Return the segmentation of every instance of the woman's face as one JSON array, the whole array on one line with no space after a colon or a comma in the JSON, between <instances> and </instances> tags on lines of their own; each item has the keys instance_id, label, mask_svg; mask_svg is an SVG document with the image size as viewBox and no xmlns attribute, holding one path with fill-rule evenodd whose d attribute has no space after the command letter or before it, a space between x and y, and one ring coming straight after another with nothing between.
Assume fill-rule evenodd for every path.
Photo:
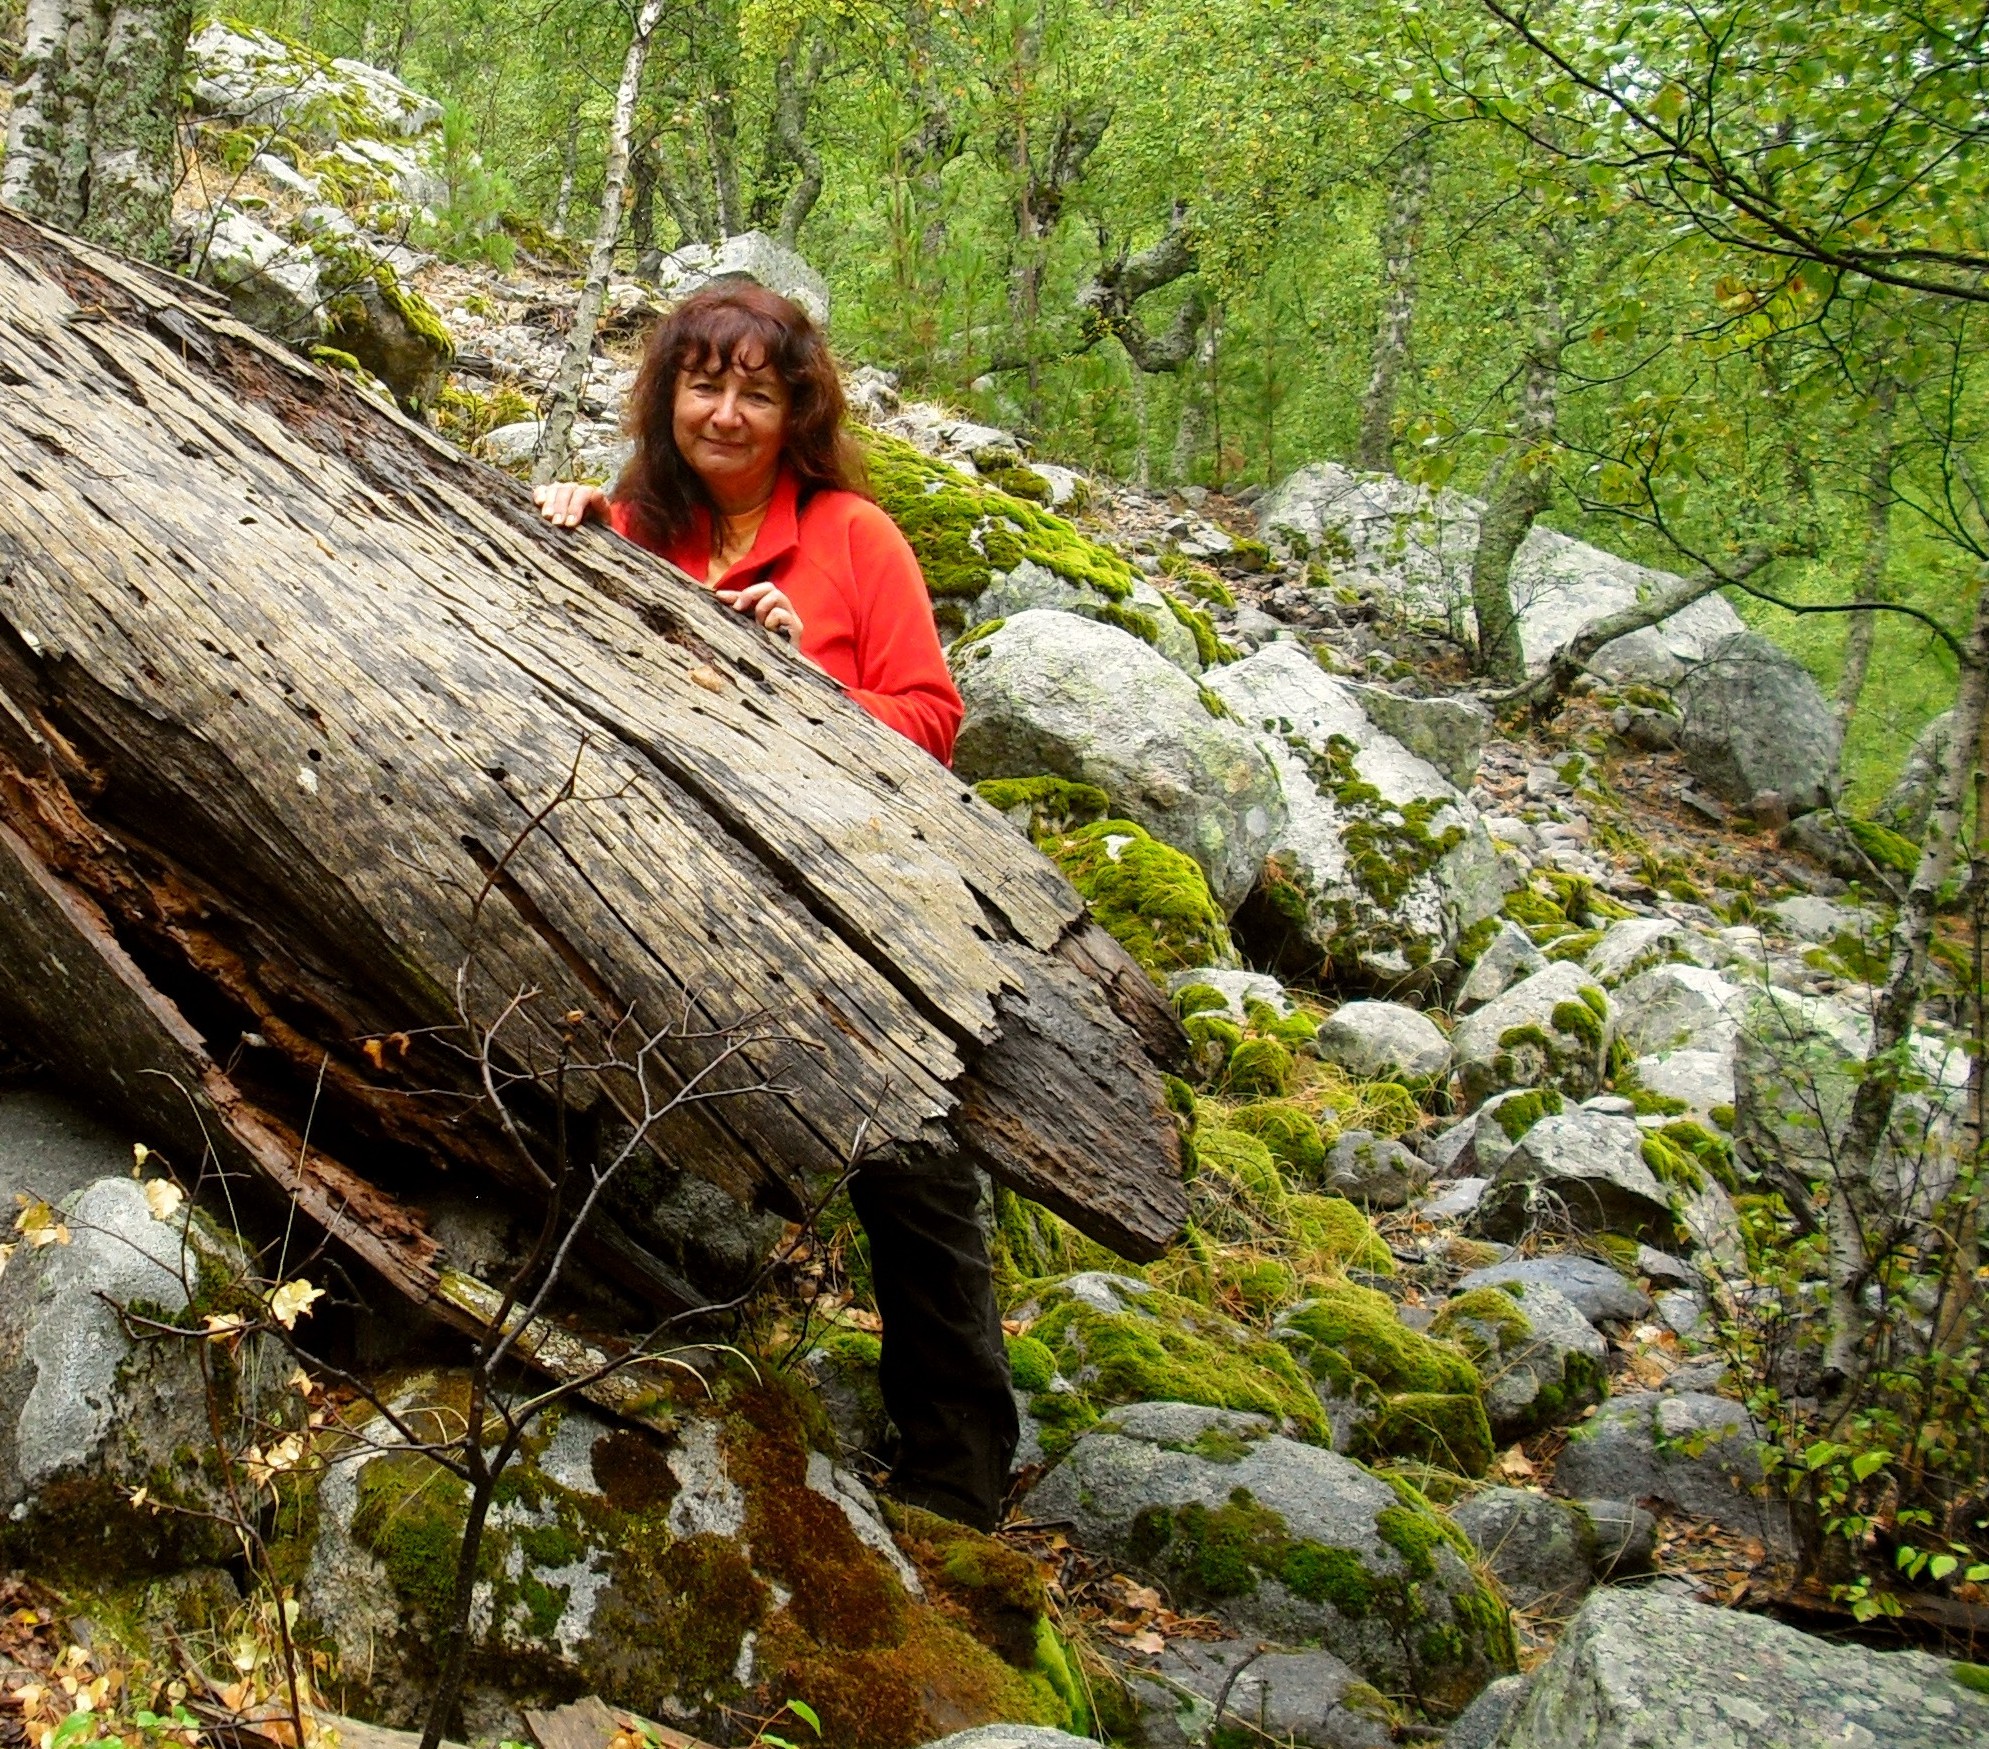
<instances>
[{"instance_id":1,"label":"woman's face","mask_svg":"<svg viewBox=\"0 0 1989 1749\"><path fill-rule=\"evenodd\" d=\"M763 495L777 471L790 407L790 393L783 379L759 356L735 353L729 369L717 370L715 360L706 360L707 368L682 370L677 377L673 410L673 436L679 453L702 480L721 507L750 505Z\"/></svg>"}]
</instances>

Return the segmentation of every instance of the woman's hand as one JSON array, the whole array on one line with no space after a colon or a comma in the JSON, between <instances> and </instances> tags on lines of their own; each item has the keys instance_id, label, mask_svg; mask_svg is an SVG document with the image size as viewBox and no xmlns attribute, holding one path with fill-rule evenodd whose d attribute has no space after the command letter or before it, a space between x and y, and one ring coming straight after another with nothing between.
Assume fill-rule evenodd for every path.
<instances>
[{"instance_id":1,"label":"woman's hand","mask_svg":"<svg viewBox=\"0 0 1989 1749\"><path fill-rule=\"evenodd\" d=\"M533 487L533 497L544 518L557 526L573 528L588 520L608 521L610 500L602 488L586 483L559 482Z\"/></svg>"},{"instance_id":2,"label":"woman's hand","mask_svg":"<svg viewBox=\"0 0 1989 1749\"><path fill-rule=\"evenodd\" d=\"M739 612L752 615L759 625L770 632L783 633L798 644L803 628L801 619L786 596L773 583L761 581L737 590L723 589L716 591L716 598L722 604Z\"/></svg>"}]
</instances>

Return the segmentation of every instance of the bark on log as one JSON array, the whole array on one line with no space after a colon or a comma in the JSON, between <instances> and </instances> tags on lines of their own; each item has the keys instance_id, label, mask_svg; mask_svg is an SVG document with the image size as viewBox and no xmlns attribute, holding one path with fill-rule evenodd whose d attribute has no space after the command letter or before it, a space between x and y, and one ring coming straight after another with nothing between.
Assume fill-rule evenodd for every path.
<instances>
[{"instance_id":1,"label":"bark on log","mask_svg":"<svg viewBox=\"0 0 1989 1749\"><path fill-rule=\"evenodd\" d=\"M1156 1256L1185 1219L1178 1139L1157 1072L1183 1045L1170 1009L1054 869L960 782L680 574L607 533L549 531L520 486L135 267L0 211L0 1011L0 1027L84 1079L181 1152L269 1180L409 1296L435 1304L447 1267L419 1220L421 1187L452 1168L533 1190L438 1030L453 1024L456 975L475 945L484 1013L521 988L545 991L535 1044L546 1051L566 1011L593 1037L628 1012L653 1030L681 1013L706 1034L764 1021L802 1045L756 1047L726 1073L779 1087L685 1110L657 1138L658 1154L748 1200L793 1213L840 1170L854 1136L966 1154L1126 1256ZM642 1248L638 1221L595 1235L596 1262L657 1303L690 1291ZM570 1090L575 1122L629 1115L629 1094L604 1081ZM709 1064L719 1042L683 1037L662 1054L678 1082ZM576 767L580 795L525 832Z\"/></svg>"}]
</instances>

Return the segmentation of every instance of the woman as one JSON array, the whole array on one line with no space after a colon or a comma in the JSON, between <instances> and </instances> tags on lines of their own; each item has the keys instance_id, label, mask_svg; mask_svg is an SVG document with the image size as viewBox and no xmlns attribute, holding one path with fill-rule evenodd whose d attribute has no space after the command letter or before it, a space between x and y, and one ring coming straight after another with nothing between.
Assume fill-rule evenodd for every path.
<instances>
[{"instance_id":1,"label":"woman","mask_svg":"<svg viewBox=\"0 0 1989 1749\"><path fill-rule=\"evenodd\" d=\"M963 710L943 659L918 563L897 527L861 490L861 465L843 425L844 403L836 368L811 320L797 305L751 282L729 281L694 294L653 332L627 417L636 450L612 492L568 482L535 490L545 518L568 528L592 517L667 558L770 631L787 635L870 713L947 762ZM865 1160L850 1189L868 1238L874 1286L883 1324L880 1389L901 1441L890 1489L903 1500L986 1530L997 1523L1019 1431L972 1168L956 1154L907 1147Z\"/></svg>"},{"instance_id":2,"label":"woman","mask_svg":"<svg viewBox=\"0 0 1989 1749\"><path fill-rule=\"evenodd\" d=\"M912 550L890 519L862 490L862 463L844 427L844 397L832 358L808 316L797 305L750 281L728 281L694 294L654 331L634 388L627 421L636 450L612 492L568 482L534 489L544 516L563 527L598 518L714 589L721 602L788 636L868 711L947 763L963 709L936 635L925 585Z\"/></svg>"}]
</instances>

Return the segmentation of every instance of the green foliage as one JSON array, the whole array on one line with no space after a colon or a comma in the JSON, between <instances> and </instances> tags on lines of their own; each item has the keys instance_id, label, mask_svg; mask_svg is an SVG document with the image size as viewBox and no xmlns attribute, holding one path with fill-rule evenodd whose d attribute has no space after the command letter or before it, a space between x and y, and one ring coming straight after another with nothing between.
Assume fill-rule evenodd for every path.
<instances>
[{"instance_id":1,"label":"green foliage","mask_svg":"<svg viewBox=\"0 0 1989 1749\"><path fill-rule=\"evenodd\" d=\"M1261 1140L1280 1166L1301 1178L1317 1175L1325 1160L1326 1144L1317 1121L1303 1106L1288 1100L1267 1099L1239 1105L1228 1115L1231 1127Z\"/></svg>"}]
</instances>

